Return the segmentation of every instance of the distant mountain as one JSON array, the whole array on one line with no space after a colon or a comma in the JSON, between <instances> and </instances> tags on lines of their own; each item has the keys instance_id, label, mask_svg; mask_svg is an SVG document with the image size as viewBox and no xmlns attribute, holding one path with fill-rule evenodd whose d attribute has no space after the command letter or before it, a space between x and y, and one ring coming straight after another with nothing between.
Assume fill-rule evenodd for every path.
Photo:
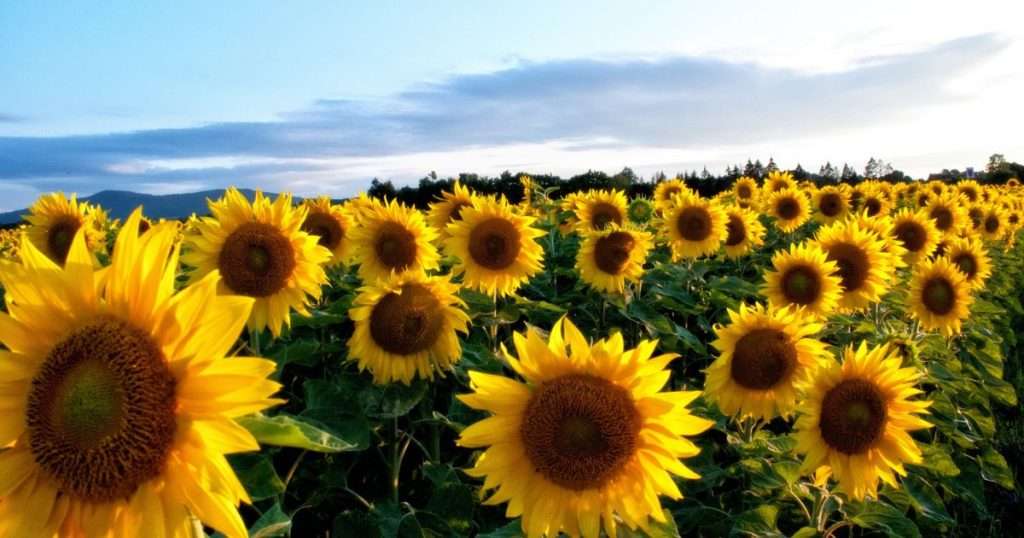
<instances>
[{"instance_id":1,"label":"distant mountain","mask_svg":"<svg viewBox=\"0 0 1024 538\"><path fill-rule=\"evenodd\" d=\"M187 217L193 213L208 214L207 199L219 199L224 193L224 188L191 193L160 195L154 195L112 190L102 191L79 200L99 205L108 211L112 218L125 218L138 206L143 206L145 216L152 218L166 218L175 219ZM27 208L16 211L0 214L0 225L7 225L19 223L24 215L28 213ZM247 189L238 189L250 199L254 197L254 191ZM275 194L267 193L269 197Z\"/></svg>"}]
</instances>

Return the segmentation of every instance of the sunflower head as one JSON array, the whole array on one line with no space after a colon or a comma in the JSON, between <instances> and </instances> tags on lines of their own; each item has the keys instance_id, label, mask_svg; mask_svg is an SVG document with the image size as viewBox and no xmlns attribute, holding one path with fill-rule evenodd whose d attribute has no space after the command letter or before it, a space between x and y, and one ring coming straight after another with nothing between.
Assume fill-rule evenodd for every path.
<instances>
[{"instance_id":1,"label":"sunflower head","mask_svg":"<svg viewBox=\"0 0 1024 538\"><path fill-rule=\"evenodd\" d=\"M742 304L738 311L729 310L729 324L715 327L716 339L713 344L721 354L707 370L706 393L726 415L752 416L768 420L778 416L786 416L796 410L798 396L827 355L825 345L813 337L823 326L793 309L784 308L770 310L759 304L751 308Z\"/></svg>"},{"instance_id":2,"label":"sunflower head","mask_svg":"<svg viewBox=\"0 0 1024 538\"><path fill-rule=\"evenodd\" d=\"M736 200L743 200L752 203L759 197L759 188L756 181L752 178L743 175L742 177L738 178L733 186L732 192Z\"/></svg>"},{"instance_id":3,"label":"sunflower head","mask_svg":"<svg viewBox=\"0 0 1024 538\"><path fill-rule=\"evenodd\" d=\"M96 213L87 203L79 202L74 194L69 199L61 191L41 196L29 209L29 213L25 218L29 225L26 230L28 239L34 246L57 264L64 264L74 238L80 229L90 253L96 253L105 246L104 233L95 219Z\"/></svg>"},{"instance_id":4,"label":"sunflower head","mask_svg":"<svg viewBox=\"0 0 1024 538\"><path fill-rule=\"evenodd\" d=\"M361 370L369 369L376 383L383 384L399 381L408 385L416 377L431 379L435 374L451 369L462 353L457 332L466 332L469 319L463 309L464 305L456 295L457 285L450 283L447 277L429 277L420 272L408 272L361 288L348 315L356 325L349 343L349 359L357 362Z\"/></svg>"},{"instance_id":5,"label":"sunflower head","mask_svg":"<svg viewBox=\"0 0 1024 538\"><path fill-rule=\"evenodd\" d=\"M983 216L980 229L983 237L988 240L993 241L997 241L1006 236L1007 225L1005 212L1000 208L994 205L989 207L988 211Z\"/></svg>"},{"instance_id":6,"label":"sunflower head","mask_svg":"<svg viewBox=\"0 0 1024 538\"><path fill-rule=\"evenodd\" d=\"M604 230L590 232L585 234L577 255L576 266L580 273L581 279L593 288L606 293L623 293L626 281L638 281L643 275L643 266L653 245L653 238L650 233L630 227L612 226Z\"/></svg>"},{"instance_id":7,"label":"sunflower head","mask_svg":"<svg viewBox=\"0 0 1024 538\"><path fill-rule=\"evenodd\" d=\"M805 193L793 188L786 188L775 192L769 197L767 204L767 211L775 220L776 227L786 233L794 231L806 222L810 216L810 205Z\"/></svg>"},{"instance_id":8,"label":"sunflower head","mask_svg":"<svg viewBox=\"0 0 1024 538\"><path fill-rule=\"evenodd\" d=\"M946 235L956 235L965 224L968 219L965 209L966 201L964 197L954 191L944 195L933 198L925 209L925 211L939 233Z\"/></svg>"},{"instance_id":9,"label":"sunflower head","mask_svg":"<svg viewBox=\"0 0 1024 538\"><path fill-rule=\"evenodd\" d=\"M307 199L303 204L308 211L301 227L303 231L317 238L319 244L331 252L332 256L327 264L331 266L347 263L351 255L351 242L349 234L353 227L353 223L347 211L340 205L334 204L328 196L322 196L317 198Z\"/></svg>"},{"instance_id":10,"label":"sunflower head","mask_svg":"<svg viewBox=\"0 0 1024 538\"><path fill-rule=\"evenodd\" d=\"M768 193L775 193L789 189L796 189L797 185L791 173L787 171L773 171L768 173L768 175L765 179L765 191Z\"/></svg>"},{"instance_id":11,"label":"sunflower head","mask_svg":"<svg viewBox=\"0 0 1024 538\"><path fill-rule=\"evenodd\" d=\"M860 500L867 496L876 498L879 479L891 486L898 487L895 475L906 475L903 463L922 463L921 451L908 432L932 426L917 415L926 413L930 402L910 399L922 392L914 386L921 374L913 368L901 368L900 356L887 346L869 348L862 342L855 352L852 347L845 350L843 364L832 363L817 373L801 408L802 415L796 423L797 451L805 455L803 472L817 472L819 477L835 476L841 490L854 499Z\"/></svg>"},{"instance_id":12,"label":"sunflower head","mask_svg":"<svg viewBox=\"0 0 1024 538\"><path fill-rule=\"evenodd\" d=\"M885 245L876 234L861 228L856 220L831 224L819 230L816 236L816 243L825 252L828 259L837 265L842 293L839 303L841 309L849 311L862 309L872 303L879 302L895 275L895 269L891 264L891 258L885 251Z\"/></svg>"},{"instance_id":13,"label":"sunflower head","mask_svg":"<svg viewBox=\"0 0 1024 538\"><path fill-rule=\"evenodd\" d=\"M269 328L276 337L284 326L290 326L290 310L306 315L309 297L318 298L327 277L322 265L331 258L331 252L319 244L319 238L302 230L308 212L305 207L294 208L290 194L281 194L274 202L258 191L251 203L239 190L230 187L222 199L208 203L212 216L200 219L185 239L189 249L181 261L194 268L190 281L197 282L216 271L221 279L221 287L225 293L256 298L249 321L249 329L254 330Z\"/></svg>"},{"instance_id":14,"label":"sunflower head","mask_svg":"<svg viewBox=\"0 0 1024 538\"><path fill-rule=\"evenodd\" d=\"M662 211L664 216L662 220L663 236L668 239L675 260L695 258L715 253L726 237L728 219L723 208L717 201L705 199L696 194L685 193L676 196L672 201L672 205Z\"/></svg>"},{"instance_id":15,"label":"sunflower head","mask_svg":"<svg viewBox=\"0 0 1024 538\"><path fill-rule=\"evenodd\" d=\"M639 225L643 225L649 223L654 216L655 209L651 201L646 198L639 197L632 200L627 208L627 212L630 222Z\"/></svg>"},{"instance_id":16,"label":"sunflower head","mask_svg":"<svg viewBox=\"0 0 1024 538\"><path fill-rule=\"evenodd\" d=\"M930 256L937 244L940 234L925 211L913 211L909 209L903 209L895 215L891 230L891 235L900 245L904 251L904 262L911 264Z\"/></svg>"},{"instance_id":17,"label":"sunflower head","mask_svg":"<svg viewBox=\"0 0 1024 538\"><path fill-rule=\"evenodd\" d=\"M820 222L828 224L844 218L850 212L850 207L847 193L844 189L836 186L826 186L816 192L813 197L813 203L816 217Z\"/></svg>"},{"instance_id":18,"label":"sunflower head","mask_svg":"<svg viewBox=\"0 0 1024 538\"><path fill-rule=\"evenodd\" d=\"M542 269L543 250L536 239L545 233L534 227L534 217L517 213L504 199L478 198L472 206L464 209L459 220L449 223L447 227L448 238L445 242L446 253L460 259L454 270L455 274L463 273L465 285L492 295L511 295L531 277Z\"/></svg>"},{"instance_id":19,"label":"sunflower head","mask_svg":"<svg viewBox=\"0 0 1024 538\"><path fill-rule=\"evenodd\" d=\"M698 455L699 449L685 437L700 434L713 424L690 414L686 406L699 396L699 392L660 392L668 377L666 367L673 355L651 357L657 342L641 341L635 349L625 349L620 335L589 344L581 332L565 318L554 325L547 342L533 329L513 335L518 358L505 353L509 366L524 379L524 383L498 375L470 372L472 392L458 398L471 407L489 412L493 415L464 429L458 442L462 446L485 449L468 474L486 479L483 488L496 490L484 504L509 503L506 515L521 518L524 532L528 537L557 536L560 532L598 538L603 530L613 536L618 519L628 528L647 528L650 520L663 521L659 494L678 500L683 496L672 477L700 478L678 460Z\"/></svg>"},{"instance_id":20,"label":"sunflower head","mask_svg":"<svg viewBox=\"0 0 1024 538\"><path fill-rule=\"evenodd\" d=\"M602 230L612 225L622 226L627 221L627 197L620 191L595 190L588 193L577 206L578 231L581 233Z\"/></svg>"},{"instance_id":21,"label":"sunflower head","mask_svg":"<svg viewBox=\"0 0 1024 538\"><path fill-rule=\"evenodd\" d=\"M669 179L658 183L654 192L654 203L657 209L663 210L671 206L674 198L678 195L686 193L693 194L693 191L680 179Z\"/></svg>"},{"instance_id":22,"label":"sunflower head","mask_svg":"<svg viewBox=\"0 0 1024 538\"><path fill-rule=\"evenodd\" d=\"M446 227L449 223L459 219L463 209L472 206L475 195L466 187L456 181L451 192L443 192L441 199L431 205L429 210L427 219L429 223L438 233L438 238L442 243L447 237ZM526 190L528 186L524 185L524 191L531 192Z\"/></svg>"},{"instance_id":23,"label":"sunflower head","mask_svg":"<svg viewBox=\"0 0 1024 538\"><path fill-rule=\"evenodd\" d=\"M439 253L433 244L438 233L427 224L422 213L414 208L408 207L395 201L376 205L363 211L363 217L352 231L354 258L360 265L359 274L366 284L390 278L392 274L416 273L438 268Z\"/></svg>"},{"instance_id":24,"label":"sunflower head","mask_svg":"<svg viewBox=\"0 0 1024 538\"><path fill-rule=\"evenodd\" d=\"M947 336L960 333L962 321L969 316L969 308L973 300L971 293L972 288L959 268L945 256L935 260L923 261L916 266L910 282L909 303L911 316L918 320L925 330L938 330Z\"/></svg>"},{"instance_id":25,"label":"sunflower head","mask_svg":"<svg viewBox=\"0 0 1024 538\"><path fill-rule=\"evenodd\" d=\"M956 189L968 202L973 203L980 201L982 193L982 189L978 182L973 180L962 180L956 185Z\"/></svg>"},{"instance_id":26,"label":"sunflower head","mask_svg":"<svg viewBox=\"0 0 1024 538\"><path fill-rule=\"evenodd\" d=\"M983 288L987 279L991 275L992 264L986 248L979 239L960 238L952 240L946 254L951 263L957 267L964 276L968 284L975 290Z\"/></svg>"},{"instance_id":27,"label":"sunflower head","mask_svg":"<svg viewBox=\"0 0 1024 538\"><path fill-rule=\"evenodd\" d=\"M733 258L744 256L763 243L764 227L754 213L736 206L726 209L726 214L728 219L726 227L726 237L724 243L724 249L726 257Z\"/></svg>"},{"instance_id":28,"label":"sunflower head","mask_svg":"<svg viewBox=\"0 0 1024 538\"><path fill-rule=\"evenodd\" d=\"M0 280L9 298L8 312L0 315L0 341L6 347L0 385L5 420L0 428L0 474L6 478L0 486L0 519L11 536L101 536L187 533L192 515L232 538L247 534L236 506L249 498L225 459L226 454L260 449L253 437L233 420L281 402L271 397L280 386L266 378L276 369L271 360L227 356L249 316L254 299L217 293L218 276L211 275L177 292L178 227L167 222L140 234L141 212L136 209L117 236L109 268L95 272L82 228L74 234L64 267L58 266L29 242L24 245L21 262L0 265Z\"/></svg>"},{"instance_id":29,"label":"sunflower head","mask_svg":"<svg viewBox=\"0 0 1024 538\"><path fill-rule=\"evenodd\" d=\"M841 292L841 278L837 276L838 268L837 264L827 258L827 254L818 245L811 243L790 246L789 251L779 251L771 258L775 270L765 273L765 284L760 291L768 298L769 306L802 308L809 316L826 317L836 310Z\"/></svg>"}]
</instances>

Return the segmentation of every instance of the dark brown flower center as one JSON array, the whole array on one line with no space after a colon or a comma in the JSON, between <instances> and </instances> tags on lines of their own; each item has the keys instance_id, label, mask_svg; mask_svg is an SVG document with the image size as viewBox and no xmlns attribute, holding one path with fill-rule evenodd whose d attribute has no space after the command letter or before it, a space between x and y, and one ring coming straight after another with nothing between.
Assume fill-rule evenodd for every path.
<instances>
[{"instance_id":1,"label":"dark brown flower center","mask_svg":"<svg viewBox=\"0 0 1024 538\"><path fill-rule=\"evenodd\" d=\"M979 207L973 207L969 210L968 214L971 220L974 229L978 229L982 226L984 217L984 213Z\"/></svg>"},{"instance_id":2,"label":"dark brown flower center","mask_svg":"<svg viewBox=\"0 0 1024 538\"><path fill-rule=\"evenodd\" d=\"M878 442L884 434L887 416L887 403L884 395L874 383L861 379L848 379L841 382L827 392L823 400L819 425L823 439L831 448L845 454L851 455L864 453Z\"/></svg>"},{"instance_id":3,"label":"dark brown flower center","mask_svg":"<svg viewBox=\"0 0 1024 538\"><path fill-rule=\"evenodd\" d=\"M47 243L48 255L52 260L61 265L65 263L67 257L74 238L76 234L83 224L78 218L69 215L65 215L56 218L50 227L47 234Z\"/></svg>"},{"instance_id":4,"label":"dark brown flower center","mask_svg":"<svg viewBox=\"0 0 1024 538\"><path fill-rule=\"evenodd\" d=\"M596 240L594 252L594 262L600 270L611 275L619 275L629 260L632 251L636 243L632 235L627 232L618 231Z\"/></svg>"},{"instance_id":5,"label":"dark brown flower center","mask_svg":"<svg viewBox=\"0 0 1024 538\"><path fill-rule=\"evenodd\" d=\"M418 250L415 235L404 226L396 222L388 221L380 225L374 245L375 252L380 263L387 268L397 272L401 272L411 266L416 262Z\"/></svg>"},{"instance_id":6,"label":"dark brown flower center","mask_svg":"<svg viewBox=\"0 0 1024 538\"><path fill-rule=\"evenodd\" d=\"M730 247L740 245L747 237L747 233L746 226L742 218L738 215L730 214L727 224L727 236L725 244Z\"/></svg>"},{"instance_id":7,"label":"dark brown flower center","mask_svg":"<svg viewBox=\"0 0 1024 538\"><path fill-rule=\"evenodd\" d=\"M266 297L276 293L285 287L296 266L295 254L291 243L278 228L267 224L251 222L240 226L226 239L219 256L219 269L226 285L235 293L253 297Z\"/></svg>"},{"instance_id":8,"label":"dark brown flower center","mask_svg":"<svg viewBox=\"0 0 1024 538\"><path fill-rule=\"evenodd\" d=\"M526 407L520 429L520 433L527 457L535 469L547 479L562 487L576 491L601 487L616 476L636 451L642 419L628 391L602 378L584 374L568 374L543 383L535 389Z\"/></svg>"},{"instance_id":9,"label":"dark brown flower center","mask_svg":"<svg viewBox=\"0 0 1024 538\"><path fill-rule=\"evenodd\" d=\"M797 363L797 350L786 333L776 329L761 328L753 330L740 338L735 345L730 369L731 377L737 384L752 390L768 390L789 377Z\"/></svg>"},{"instance_id":10,"label":"dark brown flower center","mask_svg":"<svg viewBox=\"0 0 1024 538\"><path fill-rule=\"evenodd\" d=\"M978 192L972 187L967 187L960 190L967 197L970 202L975 202L978 198Z\"/></svg>"},{"instance_id":11,"label":"dark brown flower center","mask_svg":"<svg viewBox=\"0 0 1024 538\"><path fill-rule=\"evenodd\" d=\"M829 217L834 217L840 214L842 207L842 196L836 193L827 193L822 195L819 202L819 209L824 216Z\"/></svg>"},{"instance_id":12,"label":"dark brown flower center","mask_svg":"<svg viewBox=\"0 0 1024 538\"><path fill-rule=\"evenodd\" d=\"M707 209L700 207L687 207L681 211L676 220L677 230L684 239L690 241L702 241L706 239L711 235L712 229L711 216Z\"/></svg>"},{"instance_id":13,"label":"dark brown flower center","mask_svg":"<svg viewBox=\"0 0 1024 538\"><path fill-rule=\"evenodd\" d=\"M471 232L469 242L469 251L472 257L477 264L492 270L502 270L512 265L517 258L522 247L520 233L513 223L503 218L491 218L475 226Z\"/></svg>"},{"instance_id":14,"label":"dark brown flower center","mask_svg":"<svg viewBox=\"0 0 1024 538\"><path fill-rule=\"evenodd\" d=\"M936 206L930 210L929 214L930 218L934 221L938 230L945 231L951 227L953 223L953 213L949 208L942 206Z\"/></svg>"},{"instance_id":15,"label":"dark brown flower center","mask_svg":"<svg viewBox=\"0 0 1024 538\"><path fill-rule=\"evenodd\" d=\"M921 193L917 199L917 203L919 207L923 207L927 205L930 199L930 194L926 193Z\"/></svg>"},{"instance_id":16,"label":"dark brown flower center","mask_svg":"<svg viewBox=\"0 0 1024 538\"><path fill-rule=\"evenodd\" d=\"M945 277L937 276L926 281L922 288L921 301L928 310L934 314L942 316L947 314L953 310L956 304L956 299L954 287Z\"/></svg>"},{"instance_id":17,"label":"dark brown flower center","mask_svg":"<svg viewBox=\"0 0 1024 538\"><path fill-rule=\"evenodd\" d=\"M921 224L913 221L904 221L896 225L894 230L894 234L906 250L915 253L923 249L927 240L927 232Z\"/></svg>"},{"instance_id":18,"label":"dark brown flower center","mask_svg":"<svg viewBox=\"0 0 1024 538\"><path fill-rule=\"evenodd\" d=\"M318 244L332 251L338 247L344 239L345 235L345 231L338 219L328 213L320 211L311 211L308 214L302 226L302 230L318 238Z\"/></svg>"},{"instance_id":19,"label":"dark brown flower center","mask_svg":"<svg viewBox=\"0 0 1024 538\"><path fill-rule=\"evenodd\" d=\"M865 210L868 216L875 216L881 211L882 207L881 201L876 198L872 197L867 199L864 203Z\"/></svg>"},{"instance_id":20,"label":"dark brown flower center","mask_svg":"<svg viewBox=\"0 0 1024 538\"><path fill-rule=\"evenodd\" d=\"M977 262L973 253L969 252L961 252L954 257L953 261L966 276L969 280L973 280L973 279L977 273Z\"/></svg>"},{"instance_id":21,"label":"dark brown flower center","mask_svg":"<svg viewBox=\"0 0 1024 538\"><path fill-rule=\"evenodd\" d=\"M129 499L141 484L161 474L176 431L176 384L160 349L148 334L114 318L102 318L73 332L50 351L31 384L26 413L30 447L35 460L44 471L58 483L61 492L87 502L98 503Z\"/></svg>"},{"instance_id":22,"label":"dark brown flower center","mask_svg":"<svg viewBox=\"0 0 1024 538\"><path fill-rule=\"evenodd\" d=\"M996 233L999 229L1001 224L998 216L994 215L989 215L984 222L984 227L986 232L990 234Z\"/></svg>"},{"instance_id":23,"label":"dark brown flower center","mask_svg":"<svg viewBox=\"0 0 1024 538\"><path fill-rule=\"evenodd\" d=\"M821 287L821 278L815 269L807 266L800 265L791 268L784 273L781 280L782 293L789 302L804 306L812 304L820 297Z\"/></svg>"},{"instance_id":24,"label":"dark brown flower center","mask_svg":"<svg viewBox=\"0 0 1024 538\"><path fill-rule=\"evenodd\" d=\"M838 267L838 274L841 280L841 285L844 291L851 292L860 289L866 280L870 269L870 262L867 255L861 247L847 243L839 243L830 246L826 249L828 259L835 262Z\"/></svg>"},{"instance_id":25,"label":"dark brown flower center","mask_svg":"<svg viewBox=\"0 0 1024 538\"><path fill-rule=\"evenodd\" d=\"M622 224L623 216L618 207L612 204L605 202L598 202L591 205L591 227L596 230L604 230L610 223Z\"/></svg>"},{"instance_id":26,"label":"dark brown flower center","mask_svg":"<svg viewBox=\"0 0 1024 538\"><path fill-rule=\"evenodd\" d=\"M778 218L782 220L792 220L798 217L800 213L800 206L798 201L791 197L787 196L778 200L775 207Z\"/></svg>"},{"instance_id":27,"label":"dark brown flower center","mask_svg":"<svg viewBox=\"0 0 1024 538\"><path fill-rule=\"evenodd\" d=\"M430 290L418 284L405 284L399 293L392 292L381 298L373 308L369 324L371 336L378 346L391 353L402 355L409 355L430 349L441 334L444 318L441 303Z\"/></svg>"},{"instance_id":28,"label":"dark brown flower center","mask_svg":"<svg viewBox=\"0 0 1024 538\"><path fill-rule=\"evenodd\" d=\"M752 192L749 185L744 184L737 187L737 195L741 198L751 198Z\"/></svg>"}]
</instances>

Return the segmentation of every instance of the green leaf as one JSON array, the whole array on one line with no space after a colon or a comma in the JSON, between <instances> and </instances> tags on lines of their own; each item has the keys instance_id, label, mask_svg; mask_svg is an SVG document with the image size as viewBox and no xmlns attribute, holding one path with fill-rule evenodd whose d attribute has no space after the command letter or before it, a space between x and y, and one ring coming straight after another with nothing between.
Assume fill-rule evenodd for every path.
<instances>
[{"instance_id":1,"label":"green leaf","mask_svg":"<svg viewBox=\"0 0 1024 538\"><path fill-rule=\"evenodd\" d=\"M1006 460L1003 455L991 447L986 447L983 451L979 459L981 465L982 477L987 480L994 482L1011 491L1015 489L1015 484L1013 474L1009 468Z\"/></svg>"},{"instance_id":2,"label":"green leaf","mask_svg":"<svg viewBox=\"0 0 1024 538\"><path fill-rule=\"evenodd\" d=\"M453 531L460 535L467 535L471 527L474 509L477 500L471 488L457 483L449 482L436 488L427 506L427 510L439 516L447 525Z\"/></svg>"},{"instance_id":3,"label":"green leaf","mask_svg":"<svg viewBox=\"0 0 1024 538\"><path fill-rule=\"evenodd\" d=\"M849 519L856 525L864 528L881 531L888 536L895 538L920 538L921 534L917 526L901 512L881 501L870 501L859 504L861 510Z\"/></svg>"},{"instance_id":4,"label":"green leaf","mask_svg":"<svg viewBox=\"0 0 1024 538\"><path fill-rule=\"evenodd\" d=\"M772 467L776 474L783 478L787 485L791 485L798 481L801 477L800 468L801 467L800 463L795 461L784 460L773 463Z\"/></svg>"},{"instance_id":5,"label":"green leaf","mask_svg":"<svg viewBox=\"0 0 1024 538\"><path fill-rule=\"evenodd\" d=\"M812 527L801 527L797 532L793 534L791 538L816 538L820 537L820 534L816 528Z\"/></svg>"},{"instance_id":6,"label":"green leaf","mask_svg":"<svg viewBox=\"0 0 1024 538\"><path fill-rule=\"evenodd\" d=\"M779 508L773 505L765 504L753 509L742 513L735 517L733 526L730 532L730 536L755 536L759 537L770 536L783 536L776 527Z\"/></svg>"},{"instance_id":7,"label":"green leaf","mask_svg":"<svg viewBox=\"0 0 1024 538\"><path fill-rule=\"evenodd\" d=\"M428 389L428 384L418 379L410 385L394 383L382 387L375 385L367 387L359 396L365 412L370 418L394 418L406 415L423 399Z\"/></svg>"},{"instance_id":8,"label":"green leaf","mask_svg":"<svg viewBox=\"0 0 1024 538\"><path fill-rule=\"evenodd\" d=\"M944 447L932 444L921 444L923 462L919 466L930 472L941 476L952 477L960 474L960 470Z\"/></svg>"},{"instance_id":9,"label":"green leaf","mask_svg":"<svg viewBox=\"0 0 1024 538\"><path fill-rule=\"evenodd\" d=\"M363 538L382 538L382 534L377 524L375 517L363 510L347 510L337 515L333 522L331 536L345 537L352 536L357 536Z\"/></svg>"},{"instance_id":10,"label":"green leaf","mask_svg":"<svg viewBox=\"0 0 1024 538\"><path fill-rule=\"evenodd\" d=\"M263 514L253 525L249 530L250 538L272 538L288 536L291 530L292 523L290 517L284 513L279 504L275 503L272 507Z\"/></svg>"},{"instance_id":11,"label":"green leaf","mask_svg":"<svg viewBox=\"0 0 1024 538\"><path fill-rule=\"evenodd\" d=\"M231 464L252 500L258 501L276 496L285 491L285 485L280 479L268 456L261 454L240 454L228 456Z\"/></svg>"},{"instance_id":12,"label":"green leaf","mask_svg":"<svg viewBox=\"0 0 1024 538\"><path fill-rule=\"evenodd\" d=\"M917 513L924 518L940 524L951 524L955 522L947 511L941 497L932 485L918 476L912 475L903 481L904 488L911 499L911 503Z\"/></svg>"},{"instance_id":13,"label":"green leaf","mask_svg":"<svg viewBox=\"0 0 1024 538\"><path fill-rule=\"evenodd\" d=\"M300 448L317 452L330 453L358 450L359 444L334 435L304 419L283 414L270 417L260 414L246 416L236 420L244 427L262 444Z\"/></svg>"}]
</instances>

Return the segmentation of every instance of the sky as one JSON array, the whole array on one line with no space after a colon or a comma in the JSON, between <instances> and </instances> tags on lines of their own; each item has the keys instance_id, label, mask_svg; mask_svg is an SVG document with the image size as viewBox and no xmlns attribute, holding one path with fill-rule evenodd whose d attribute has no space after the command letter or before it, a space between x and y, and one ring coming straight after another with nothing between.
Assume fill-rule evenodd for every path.
<instances>
[{"instance_id":1,"label":"sky","mask_svg":"<svg viewBox=\"0 0 1024 538\"><path fill-rule=\"evenodd\" d=\"M468 172L496 175L504 170L571 175L593 169L614 173L628 165L642 175L707 168L716 173L752 158L816 170L827 161L862 167L870 156L882 158L915 177L946 168L983 167L992 152L1024 161L1024 105L1024 2L805 2L590 1L489 2L206 2L0 2L0 211L24 207L42 192L61 190L87 195L107 188L159 194L237 186L346 197L365 189L374 177L404 184L434 171L442 177Z\"/></svg>"}]
</instances>

